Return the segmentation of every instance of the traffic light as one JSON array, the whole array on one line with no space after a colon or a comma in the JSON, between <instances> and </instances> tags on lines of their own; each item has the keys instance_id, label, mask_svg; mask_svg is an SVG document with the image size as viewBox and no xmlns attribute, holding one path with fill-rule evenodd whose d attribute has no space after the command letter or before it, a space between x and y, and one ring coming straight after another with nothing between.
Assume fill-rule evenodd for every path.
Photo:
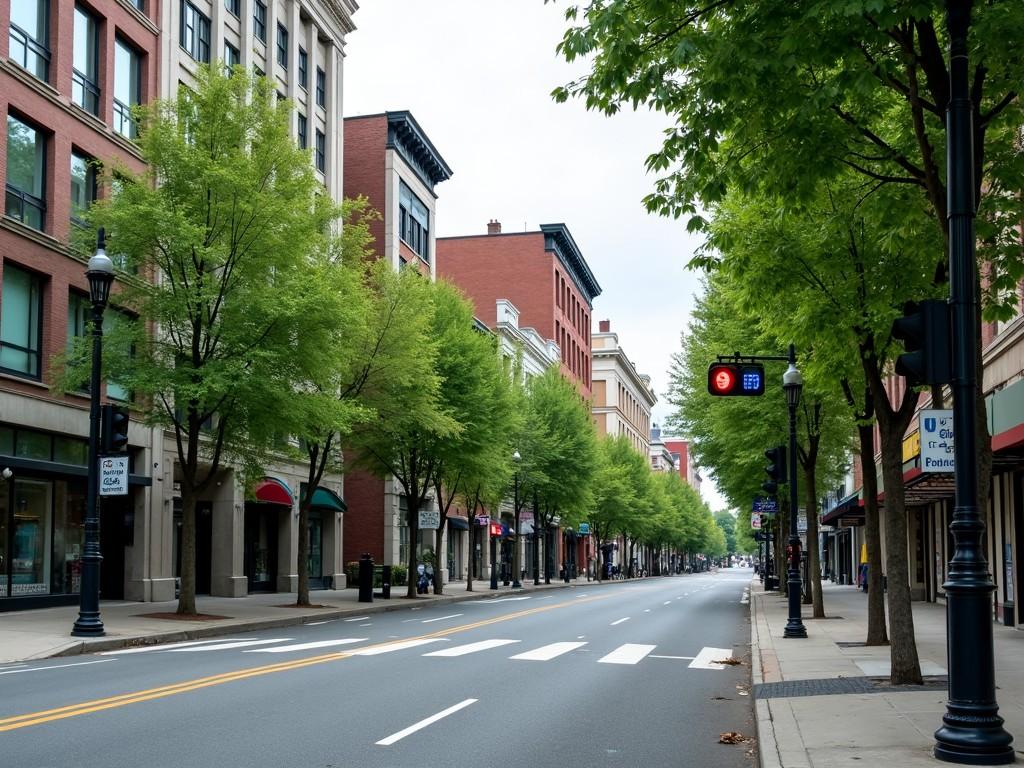
<instances>
[{"instance_id":1,"label":"traffic light","mask_svg":"<svg viewBox=\"0 0 1024 768\"><path fill-rule=\"evenodd\" d=\"M714 396L759 396L764 394L765 389L764 366L756 363L741 363L717 362L710 365L708 371L708 392Z\"/></svg>"},{"instance_id":2,"label":"traffic light","mask_svg":"<svg viewBox=\"0 0 1024 768\"><path fill-rule=\"evenodd\" d=\"M786 472L786 446L780 445L767 450L763 453L769 462L765 470L770 479L762 484L762 489L767 493L774 496L778 491L778 485L787 483Z\"/></svg>"},{"instance_id":3,"label":"traffic light","mask_svg":"<svg viewBox=\"0 0 1024 768\"><path fill-rule=\"evenodd\" d=\"M106 454L118 453L128 444L128 435L129 415L127 409L116 405L106 404L102 406L101 421L101 453Z\"/></svg>"},{"instance_id":4,"label":"traffic light","mask_svg":"<svg viewBox=\"0 0 1024 768\"><path fill-rule=\"evenodd\" d=\"M952 382L952 352L949 304L943 300L932 299L919 302L908 302L904 307L904 316L895 320L892 327L892 336L904 342L906 353L897 358L895 369L898 374L906 377L911 385L940 385Z\"/></svg>"}]
</instances>

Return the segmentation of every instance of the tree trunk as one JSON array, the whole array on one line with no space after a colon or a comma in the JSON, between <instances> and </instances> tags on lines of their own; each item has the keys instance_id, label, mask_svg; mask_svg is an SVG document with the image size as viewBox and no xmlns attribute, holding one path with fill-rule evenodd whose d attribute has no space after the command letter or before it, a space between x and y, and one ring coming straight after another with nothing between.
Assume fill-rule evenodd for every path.
<instances>
[{"instance_id":1,"label":"tree trunk","mask_svg":"<svg viewBox=\"0 0 1024 768\"><path fill-rule=\"evenodd\" d=\"M417 599L417 584L418 580L417 563L418 556L417 549L419 534L418 526L419 494L415 493L409 494L407 490L407 523L409 531L409 549L407 565L407 599Z\"/></svg>"},{"instance_id":2,"label":"tree trunk","mask_svg":"<svg viewBox=\"0 0 1024 768\"><path fill-rule=\"evenodd\" d=\"M858 425L865 511L865 538L868 560L868 622L866 646L888 645L886 623L884 594L882 588L882 562L880 520L877 496L877 478L874 457L874 427L870 425ZM854 555L859 568L859 552Z\"/></svg>"},{"instance_id":3,"label":"tree trunk","mask_svg":"<svg viewBox=\"0 0 1024 768\"><path fill-rule=\"evenodd\" d=\"M309 571L308 567L309 549L309 513L314 488L308 488L304 499L300 498L298 525L298 543L297 566L298 581L296 605L306 607L310 606L309 587Z\"/></svg>"},{"instance_id":4,"label":"tree trunk","mask_svg":"<svg viewBox=\"0 0 1024 768\"><path fill-rule=\"evenodd\" d=\"M886 516L886 573L890 637L891 673L891 685L922 684L922 679L916 645L909 582L907 527L902 469L902 446L903 430L891 414L887 414L885 409L879 409Z\"/></svg>"},{"instance_id":5,"label":"tree trunk","mask_svg":"<svg viewBox=\"0 0 1024 768\"><path fill-rule=\"evenodd\" d=\"M812 614L814 619L822 619L826 618L823 602L819 547L819 533L818 504L816 486L816 449L813 453L814 461L808 461L808 465L805 469L805 490L807 514L807 570L810 575L810 590L813 608Z\"/></svg>"},{"instance_id":6,"label":"tree trunk","mask_svg":"<svg viewBox=\"0 0 1024 768\"><path fill-rule=\"evenodd\" d=\"M442 518L442 521L435 533L435 553L434 576L434 593L438 595L443 594L444 579L441 567L441 563L444 532L444 520L447 518Z\"/></svg>"},{"instance_id":7,"label":"tree trunk","mask_svg":"<svg viewBox=\"0 0 1024 768\"><path fill-rule=\"evenodd\" d=\"M183 484L181 550L181 566L179 599L177 609L178 615L193 615L197 614L195 598L196 578L196 493L191 484Z\"/></svg>"}]
</instances>

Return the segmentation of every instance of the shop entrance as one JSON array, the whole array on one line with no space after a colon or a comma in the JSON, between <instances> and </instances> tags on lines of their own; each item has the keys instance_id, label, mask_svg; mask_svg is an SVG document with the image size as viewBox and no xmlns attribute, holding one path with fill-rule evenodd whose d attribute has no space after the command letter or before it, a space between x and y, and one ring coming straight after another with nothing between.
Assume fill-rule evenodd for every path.
<instances>
[{"instance_id":1,"label":"shop entrance","mask_svg":"<svg viewBox=\"0 0 1024 768\"><path fill-rule=\"evenodd\" d=\"M287 508L274 504L248 503L245 510L245 571L248 581L248 591L253 592L273 592L277 590L276 580L277 568L278 533L280 510Z\"/></svg>"},{"instance_id":2,"label":"shop entrance","mask_svg":"<svg viewBox=\"0 0 1024 768\"><path fill-rule=\"evenodd\" d=\"M314 508L309 511L308 525L309 549L307 561L308 565L309 583L311 589L326 589L323 573L323 515L319 510Z\"/></svg>"}]
</instances>

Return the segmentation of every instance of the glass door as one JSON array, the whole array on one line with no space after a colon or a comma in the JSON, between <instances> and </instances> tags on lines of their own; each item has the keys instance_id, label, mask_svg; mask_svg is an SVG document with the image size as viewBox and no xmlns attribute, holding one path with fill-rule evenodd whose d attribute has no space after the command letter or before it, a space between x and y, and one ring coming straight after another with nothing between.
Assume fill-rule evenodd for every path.
<instances>
[{"instance_id":1,"label":"glass door","mask_svg":"<svg viewBox=\"0 0 1024 768\"><path fill-rule=\"evenodd\" d=\"M14 522L11 558L11 596L42 595L50 593L51 518L50 483L30 480L16 480L14 488Z\"/></svg>"},{"instance_id":2,"label":"glass door","mask_svg":"<svg viewBox=\"0 0 1024 768\"><path fill-rule=\"evenodd\" d=\"M321 515L318 511L310 510L308 532L309 537L308 564L308 572L311 588L323 589L322 559L323 539L323 523Z\"/></svg>"}]
</instances>

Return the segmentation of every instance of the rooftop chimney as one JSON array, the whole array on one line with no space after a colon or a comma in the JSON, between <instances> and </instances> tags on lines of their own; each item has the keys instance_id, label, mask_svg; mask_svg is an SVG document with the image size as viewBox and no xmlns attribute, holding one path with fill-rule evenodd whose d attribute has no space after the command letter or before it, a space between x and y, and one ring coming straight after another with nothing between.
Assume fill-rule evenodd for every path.
<instances>
[{"instance_id":1,"label":"rooftop chimney","mask_svg":"<svg viewBox=\"0 0 1024 768\"><path fill-rule=\"evenodd\" d=\"M502 229L501 224L498 220L494 219L489 221L487 227L487 234L490 235L501 234Z\"/></svg>"},{"instance_id":2,"label":"rooftop chimney","mask_svg":"<svg viewBox=\"0 0 1024 768\"><path fill-rule=\"evenodd\" d=\"M599 323L599 333L610 333L610 320L600 320Z\"/></svg>"}]
</instances>

